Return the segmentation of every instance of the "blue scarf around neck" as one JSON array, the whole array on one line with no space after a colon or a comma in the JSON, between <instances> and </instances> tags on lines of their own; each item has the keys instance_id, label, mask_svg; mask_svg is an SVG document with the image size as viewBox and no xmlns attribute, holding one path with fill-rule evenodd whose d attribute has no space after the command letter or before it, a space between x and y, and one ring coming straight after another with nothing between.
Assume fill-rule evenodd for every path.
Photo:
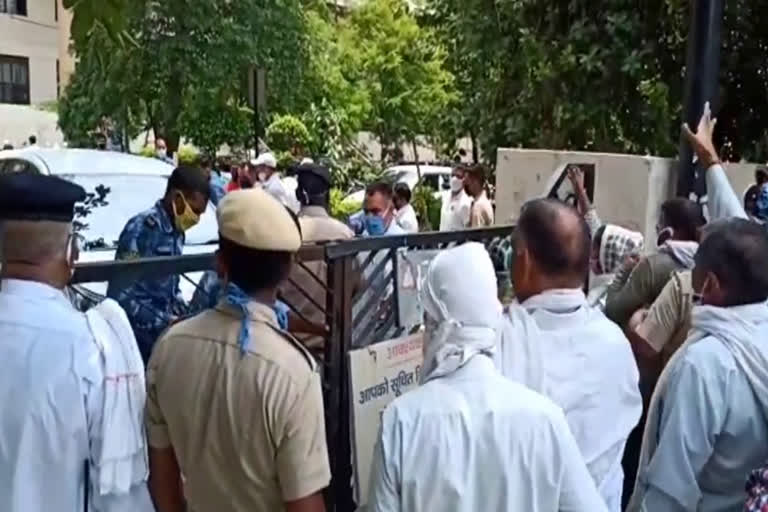
<instances>
[{"instance_id":1,"label":"blue scarf around neck","mask_svg":"<svg viewBox=\"0 0 768 512\"><path fill-rule=\"evenodd\" d=\"M222 290L222 296L226 302L239 310L242 315L240 330L238 338L238 346L240 350L241 357L245 355L250 336L249 317L248 305L253 299L243 291L240 287L230 281ZM287 330L288 318L288 306L280 301L276 301L273 306L277 319L279 327L284 330Z\"/></svg>"}]
</instances>

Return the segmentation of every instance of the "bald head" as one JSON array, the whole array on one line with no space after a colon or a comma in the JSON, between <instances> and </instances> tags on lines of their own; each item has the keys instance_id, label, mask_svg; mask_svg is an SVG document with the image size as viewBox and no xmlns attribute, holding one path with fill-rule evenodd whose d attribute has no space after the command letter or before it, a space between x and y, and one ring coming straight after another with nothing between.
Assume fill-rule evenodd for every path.
<instances>
[{"instance_id":1,"label":"bald head","mask_svg":"<svg viewBox=\"0 0 768 512\"><path fill-rule=\"evenodd\" d=\"M587 224L575 209L559 201L552 199L537 199L524 204L517 226L517 235L531 257L536 268L543 275L550 278L559 278L576 283L581 283L588 272L590 252L590 233Z\"/></svg>"}]
</instances>

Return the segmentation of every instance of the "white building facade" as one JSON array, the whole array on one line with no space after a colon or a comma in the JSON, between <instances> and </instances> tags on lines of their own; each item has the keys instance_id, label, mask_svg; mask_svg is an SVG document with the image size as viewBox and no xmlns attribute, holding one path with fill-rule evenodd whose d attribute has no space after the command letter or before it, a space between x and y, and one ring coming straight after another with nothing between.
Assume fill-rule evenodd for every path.
<instances>
[{"instance_id":1,"label":"white building facade","mask_svg":"<svg viewBox=\"0 0 768 512\"><path fill-rule=\"evenodd\" d=\"M59 19L63 10L59 0L0 0L0 103L27 104L36 104L56 100L58 96L61 77Z\"/></svg>"}]
</instances>

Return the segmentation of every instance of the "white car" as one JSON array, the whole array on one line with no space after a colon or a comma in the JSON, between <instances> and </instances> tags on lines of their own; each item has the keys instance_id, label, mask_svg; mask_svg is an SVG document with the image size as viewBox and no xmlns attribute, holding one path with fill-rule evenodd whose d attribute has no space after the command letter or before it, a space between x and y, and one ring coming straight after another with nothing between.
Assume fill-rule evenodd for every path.
<instances>
[{"instance_id":1,"label":"white car","mask_svg":"<svg viewBox=\"0 0 768 512\"><path fill-rule=\"evenodd\" d=\"M168 179L174 167L157 159L115 152L80 149L50 149L34 147L18 150L0 151L0 174L25 171L57 176L78 183L89 193L96 193L97 188L109 189L104 199L107 204L95 206L86 217L74 219L87 225L79 232L85 238L85 246L80 254L79 262L98 262L114 260L117 242L122 229L131 217L153 206L155 202L164 196ZM216 250L218 243L218 231L214 207L210 202L208 208L201 218L200 223L187 232L183 253L188 254L210 253ZM182 278L179 282L183 297L190 301L196 286ZM107 283L88 283L87 289L102 296L106 293ZM196 283L201 278L201 272L186 275Z\"/></svg>"},{"instance_id":2,"label":"white car","mask_svg":"<svg viewBox=\"0 0 768 512\"><path fill-rule=\"evenodd\" d=\"M453 168L447 166L419 165L418 171L416 165L398 165L387 169L384 173L386 179L390 180L394 183L406 183L412 191L419 182L419 170L421 174L421 182L431 187L435 192L435 197L445 200L450 193L450 181ZM345 197L343 202L350 204L361 204L365 197L365 190L359 190Z\"/></svg>"}]
</instances>

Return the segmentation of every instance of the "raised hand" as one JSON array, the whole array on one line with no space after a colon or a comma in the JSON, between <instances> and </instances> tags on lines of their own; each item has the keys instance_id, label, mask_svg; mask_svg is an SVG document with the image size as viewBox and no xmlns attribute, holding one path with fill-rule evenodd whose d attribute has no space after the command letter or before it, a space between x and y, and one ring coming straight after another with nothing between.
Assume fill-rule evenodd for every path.
<instances>
[{"instance_id":1,"label":"raised hand","mask_svg":"<svg viewBox=\"0 0 768 512\"><path fill-rule=\"evenodd\" d=\"M709 101L704 106L704 111L700 120L696 133L693 133L687 123L683 124L682 130L687 140L698 158L701 165L706 169L720 162L719 156L713 144L713 135L717 120L711 118L711 111Z\"/></svg>"}]
</instances>

